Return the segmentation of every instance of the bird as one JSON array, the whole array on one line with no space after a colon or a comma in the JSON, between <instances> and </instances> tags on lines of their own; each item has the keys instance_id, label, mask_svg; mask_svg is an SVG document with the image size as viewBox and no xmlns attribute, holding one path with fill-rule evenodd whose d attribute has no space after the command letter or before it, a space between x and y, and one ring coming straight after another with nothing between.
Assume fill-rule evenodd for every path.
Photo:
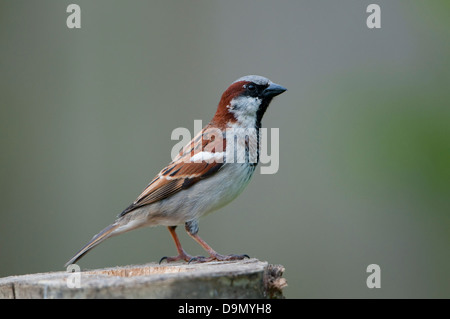
<instances>
[{"instance_id":1,"label":"bird","mask_svg":"<svg viewBox=\"0 0 450 319\"><path fill-rule=\"evenodd\" d=\"M265 77L256 75L247 75L236 80L224 91L218 104L216 112L212 119L197 135L180 150L170 163L157 174L134 201L118 215L114 222L99 232L68 261L65 266L73 265L90 250L108 238L145 226L166 226L175 244L178 255L170 257L166 256L159 261L173 262L177 261L198 262L239 260L250 257L245 254L240 255L236 254L224 255L218 253L199 236L199 218L221 208L236 198L248 184L259 161L259 133L262 118L273 98L288 89L271 81ZM176 227L184 224L187 234L207 252L209 256L192 256L185 252L176 233Z\"/></svg>"}]
</instances>

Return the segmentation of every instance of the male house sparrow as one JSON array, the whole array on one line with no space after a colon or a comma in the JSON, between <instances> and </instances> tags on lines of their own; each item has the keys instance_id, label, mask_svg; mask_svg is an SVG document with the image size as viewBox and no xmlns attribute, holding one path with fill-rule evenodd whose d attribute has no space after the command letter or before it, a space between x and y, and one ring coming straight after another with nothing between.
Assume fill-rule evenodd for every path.
<instances>
[{"instance_id":1,"label":"male house sparrow","mask_svg":"<svg viewBox=\"0 0 450 319\"><path fill-rule=\"evenodd\" d=\"M229 203L241 193L248 183L259 160L259 131L262 117L274 96L283 93L287 89L261 76L249 75L240 78L231 84L223 94L220 101L215 115L209 124L182 149L178 156L153 179L133 203L120 213L115 221L93 237L86 245L67 262L66 266L74 263L91 249L106 239L140 227L162 225L167 227L175 243L179 255L172 257L162 257L168 262L180 260L202 262L214 260L235 260L249 257L245 255L220 255L198 236L198 222L199 218L216 210ZM183 250L175 230L181 224L185 225L186 232L209 253L209 257L192 257Z\"/></svg>"}]
</instances>

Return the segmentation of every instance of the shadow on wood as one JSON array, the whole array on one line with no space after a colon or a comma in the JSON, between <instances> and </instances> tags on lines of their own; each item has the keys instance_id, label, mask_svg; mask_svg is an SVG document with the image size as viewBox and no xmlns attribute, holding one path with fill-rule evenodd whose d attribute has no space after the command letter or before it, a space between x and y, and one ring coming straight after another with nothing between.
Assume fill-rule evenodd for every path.
<instances>
[{"instance_id":1,"label":"shadow on wood","mask_svg":"<svg viewBox=\"0 0 450 319\"><path fill-rule=\"evenodd\" d=\"M55 272L6 277L0 279L0 298L18 299L27 298L47 299L54 298L215 298L283 298L282 290L287 284L282 275L284 271L284 267L280 265L271 265L253 258L239 261L227 262L211 262L199 264L174 263L161 265L154 263L140 265L80 271L77 265L72 265L75 272Z\"/></svg>"}]
</instances>

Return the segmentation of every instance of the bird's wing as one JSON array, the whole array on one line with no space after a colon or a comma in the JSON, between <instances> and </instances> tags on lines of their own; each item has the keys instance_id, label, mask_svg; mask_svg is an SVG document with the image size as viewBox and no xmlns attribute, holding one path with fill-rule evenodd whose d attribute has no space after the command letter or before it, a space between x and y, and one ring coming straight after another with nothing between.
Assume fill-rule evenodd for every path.
<instances>
[{"instance_id":1,"label":"bird's wing","mask_svg":"<svg viewBox=\"0 0 450 319\"><path fill-rule=\"evenodd\" d=\"M137 208L165 199L174 194L190 187L201 180L210 177L222 168L225 160L225 148L226 142L223 136L203 130L187 144L174 160L159 173L147 186L134 202L122 212L119 216L120 217L132 211Z\"/></svg>"}]
</instances>

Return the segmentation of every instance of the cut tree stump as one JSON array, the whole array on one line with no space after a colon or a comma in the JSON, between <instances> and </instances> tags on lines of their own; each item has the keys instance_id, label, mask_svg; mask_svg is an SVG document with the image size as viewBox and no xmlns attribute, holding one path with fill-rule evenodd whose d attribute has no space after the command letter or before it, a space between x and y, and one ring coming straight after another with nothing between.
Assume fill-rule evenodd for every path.
<instances>
[{"instance_id":1,"label":"cut tree stump","mask_svg":"<svg viewBox=\"0 0 450 319\"><path fill-rule=\"evenodd\" d=\"M287 284L282 275L285 269L280 265L271 265L266 262L255 259L246 259L241 261L223 262L212 262L196 264L177 263L165 264L150 263L149 264L79 271L74 264L75 272L56 272L33 274L0 278L0 298L19 299L27 298L44 299L87 298L228 298L283 298L282 290Z\"/></svg>"}]
</instances>

